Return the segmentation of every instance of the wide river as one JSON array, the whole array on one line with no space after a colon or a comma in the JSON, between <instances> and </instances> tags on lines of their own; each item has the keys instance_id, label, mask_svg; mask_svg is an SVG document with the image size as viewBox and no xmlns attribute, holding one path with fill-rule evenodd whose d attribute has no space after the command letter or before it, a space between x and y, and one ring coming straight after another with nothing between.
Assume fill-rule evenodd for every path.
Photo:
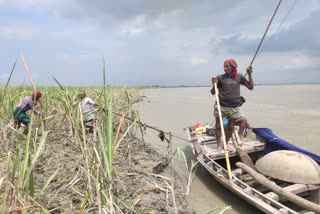
<instances>
[{"instance_id":1,"label":"wide river","mask_svg":"<svg viewBox=\"0 0 320 214\"><path fill-rule=\"evenodd\" d=\"M250 91L243 87L241 89L242 96L246 98L246 103L242 107L242 111L252 127L264 127L271 128L275 134L293 144L320 155L320 84L311 84L309 85L271 85L255 86L254 90ZM186 139L184 128L198 123L205 124L212 124L213 120L213 106L215 99L210 93L210 87L189 87L185 88L169 88L149 89L142 91L146 97L144 101L138 104L141 120L147 124L156 127L165 131L169 131L174 135ZM228 190L214 180L206 170L202 167L197 167L196 173L194 174L191 187L190 200L192 206L196 213L205 213L217 207L231 205L233 209L227 213L261 213L261 212L237 197ZM147 142L151 142L151 145L159 151L165 153L167 148L167 144L160 141L157 136L159 134L148 128L146 134ZM191 149L187 141L176 138L172 138L172 152L177 146L184 151L189 162L194 159ZM173 167L179 171L182 177L187 183L188 172L183 162L175 158Z\"/></svg>"}]
</instances>

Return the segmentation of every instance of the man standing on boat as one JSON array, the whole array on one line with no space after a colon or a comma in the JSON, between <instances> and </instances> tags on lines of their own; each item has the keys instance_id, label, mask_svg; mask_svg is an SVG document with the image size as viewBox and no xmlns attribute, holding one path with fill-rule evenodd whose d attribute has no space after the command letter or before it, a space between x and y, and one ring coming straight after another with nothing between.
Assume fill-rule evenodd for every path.
<instances>
[{"instance_id":1,"label":"man standing on boat","mask_svg":"<svg viewBox=\"0 0 320 214\"><path fill-rule=\"evenodd\" d=\"M234 59L227 59L224 63L224 68L225 74L220 75L212 77L212 84L216 83L219 91L218 95L219 95L220 106L222 115L226 116L228 119L228 127L226 131L226 142L228 142L233 132L234 128L235 120L241 117L240 107L241 103L240 94L240 85L246 86L249 90L253 90L254 86L252 75L252 66L249 66L247 69L249 80L246 79L245 76L240 73L237 73L237 69L238 65ZM215 131L217 143L217 148L222 150L223 146L221 143L221 127L219 118L218 107L215 103L214 110L214 115L216 119L216 127ZM210 93L214 96L216 92L214 86L213 86Z\"/></svg>"}]
</instances>

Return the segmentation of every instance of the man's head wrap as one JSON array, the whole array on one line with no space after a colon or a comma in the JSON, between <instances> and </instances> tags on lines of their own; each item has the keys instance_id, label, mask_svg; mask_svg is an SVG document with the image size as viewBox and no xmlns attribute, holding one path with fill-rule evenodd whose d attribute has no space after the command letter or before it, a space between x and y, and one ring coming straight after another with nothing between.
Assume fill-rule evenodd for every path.
<instances>
[{"instance_id":1,"label":"man's head wrap","mask_svg":"<svg viewBox=\"0 0 320 214\"><path fill-rule=\"evenodd\" d=\"M238 66L235 60L233 59L228 59L223 63L227 63L230 64L233 69L232 75L235 77L237 74L237 68Z\"/></svg>"},{"instance_id":2,"label":"man's head wrap","mask_svg":"<svg viewBox=\"0 0 320 214\"><path fill-rule=\"evenodd\" d=\"M39 98L42 97L42 93L39 91L35 92L32 92L31 96L32 94L32 98L33 97Z\"/></svg>"}]
</instances>

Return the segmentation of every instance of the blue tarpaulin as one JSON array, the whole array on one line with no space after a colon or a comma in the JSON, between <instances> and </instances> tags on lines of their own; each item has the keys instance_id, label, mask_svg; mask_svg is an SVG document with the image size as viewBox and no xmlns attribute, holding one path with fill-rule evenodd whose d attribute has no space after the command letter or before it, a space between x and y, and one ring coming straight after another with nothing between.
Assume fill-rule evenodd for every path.
<instances>
[{"instance_id":1,"label":"blue tarpaulin","mask_svg":"<svg viewBox=\"0 0 320 214\"><path fill-rule=\"evenodd\" d=\"M307 155L319 163L320 163L320 156L303 149L291 144L275 135L270 128L254 128L253 131L255 134L262 138L266 140L267 144L265 150L266 153L269 153L273 151L282 150L287 150L296 151L304 154Z\"/></svg>"}]
</instances>

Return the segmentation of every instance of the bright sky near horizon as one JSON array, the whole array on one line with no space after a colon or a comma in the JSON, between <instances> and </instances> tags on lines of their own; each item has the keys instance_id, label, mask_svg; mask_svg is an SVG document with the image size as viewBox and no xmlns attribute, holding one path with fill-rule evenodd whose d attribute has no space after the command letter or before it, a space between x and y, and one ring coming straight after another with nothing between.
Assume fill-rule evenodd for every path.
<instances>
[{"instance_id":1,"label":"bright sky near horizon","mask_svg":"<svg viewBox=\"0 0 320 214\"><path fill-rule=\"evenodd\" d=\"M240 72L245 74L245 69L250 63L279 0L204 0L200 1L190 0L77 0L0 0L0 84L5 84L15 61L18 57L17 65L10 84L29 84L28 78L22 64L20 54L23 53L34 80L39 85L57 85L51 76L55 77L62 85L79 86L99 86L103 84L102 78L103 56L105 60L107 84L115 86L178 85L211 85L211 76L223 73L223 61L227 58L234 58L238 63ZM270 28L262 48L253 65L254 71L253 76L255 83L263 84L282 83L319 83L320 75L320 0L283 0L278 12Z\"/></svg>"}]
</instances>

